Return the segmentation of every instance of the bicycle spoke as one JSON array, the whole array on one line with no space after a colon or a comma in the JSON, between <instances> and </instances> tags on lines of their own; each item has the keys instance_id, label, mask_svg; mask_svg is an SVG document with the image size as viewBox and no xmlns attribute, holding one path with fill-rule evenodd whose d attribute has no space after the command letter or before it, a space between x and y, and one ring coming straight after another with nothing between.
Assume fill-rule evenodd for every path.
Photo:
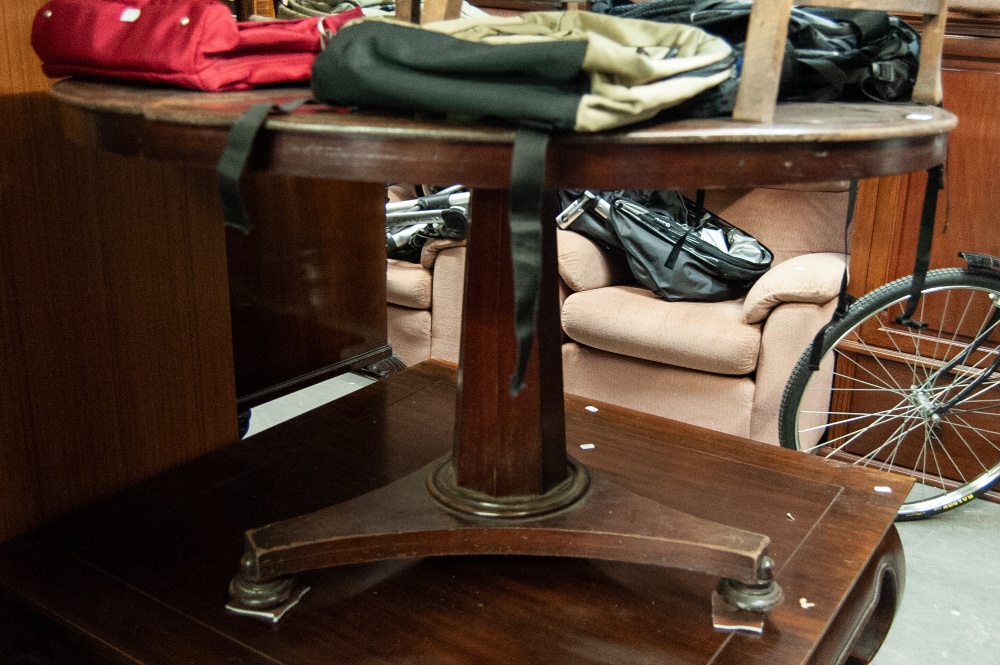
<instances>
[{"instance_id":1,"label":"bicycle spoke","mask_svg":"<svg viewBox=\"0 0 1000 665\"><path fill-rule=\"evenodd\" d=\"M946 304L941 309L941 319L937 327L938 331L944 329L944 323L950 300L950 292L946 296ZM942 343L942 339L939 334L935 339L935 345L933 355L933 357L939 357L940 345ZM925 381L931 376L926 372L923 377ZM960 324L956 328L956 329L960 328Z\"/></svg>"},{"instance_id":2,"label":"bicycle spoke","mask_svg":"<svg viewBox=\"0 0 1000 665\"><path fill-rule=\"evenodd\" d=\"M859 457L855 463L856 465L869 466L868 464L861 464L866 460L877 461L877 455L890 446L893 446L890 457L894 458L900 447L898 444L905 440L911 433L923 426L923 422L918 418L912 418L903 421L887 439L884 443L868 453ZM881 470L888 470L887 462L882 462L878 468ZM912 426L905 428L907 421L913 422Z\"/></svg>"},{"instance_id":3,"label":"bicycle spoke","mask_svg":"<svg viewBox=\"0 0 1000 665\"><path fill-rule=\"evenodd\" d=\"M900 392L906 389L897 383L891 372L886 368L877 353L872 353L870 356L884 373L889 378ZM870 375L876 380L880 378L873 373L865 366L858 363L852 358L847 358L852 362L854 366L864 371ZM873 348L855 332L855 342L863 349L868 349ZM837 358L843 358L848 354L840 353ZM887 381L886 385L889 385Z\"/></svg>"},{"instance_id":4,"label":"bicycle spoke","mask_svg":"<svg viewBox=\"0 0 1000 665\"><path fill-rule=\"evenodd\" d=\"M942 477L937 457L934 453L932 445L929 444L928 440L930 437L930 432L925 432L924 442L921 447L921 451L918 456L916 466L920 467L920 476L924 484L928 486L930 477L927 472L927 464L929 459L933 458L934 466L939 470L935 478L941 481ZM923 463L921 466L921 459L923 459Z\"/></svg>"},{"instance_id":5,"label":"bicycle spoke","mask_svg":"<svg viewBox=\"0 0 1000 665\"><path fill-rule=\"evenodd\" d=\"M996 411L1000 407L1000 403L995 402L988 406L983 406L975 408L954 408L950 410L950 413L961 414L979 414L1000 416Z\"/></svg>"},{"instance_id":6,"label":"bicycle spoke","mask_svg":"<svg viewBox=\"0 0 1000 665\"><path fill-rule=\"evenodd\" d=\"M849 381L881 390L888 390L901 396L905 396L908 389L900 386L882 364L878 361L888 378L892 380L892 384L873 372L868 367L857 362L853 357L854 352L848 353L837 353L838 362L843 360L848 362L854 367L871 377L871 381L866 381L854 375L848 375L841 372L835 372L833 376L843 378L844 380Z\"/></svg>"},{"instance_id":7,"label":"bicycle spoke","mask_svg":"<svg viewBox=\"0 0 1000 665\"><path fill-rule=\"evenodd\" d=\"M985 430L981 427L972 425L956 414L956 419L961 421L961 424L948 420L947 424L953 428L958 429L965 429L973 431L980 435L989 444L1000 452L1000 447L985 436L988 434L995 435L1000 437L1000 432L992 430Z\"/></svg>"},{"instance_id":8,"label":"bicycle spoke","mask_svg":"<svg viewBox=\"0 0 1000 665\"><path fill-rule=\"evenodd\" d=\"M887 384L883 383L874 383L840 372L834 372L832 375L837 378L867 386L875 390L889 390L901 395L905 395L907 391L901 387L893 388ZM867 371L863 366L856 363L854 359L844 354L840 354L837 358L842 358L854 364L854 365L872 375L876 379L879 378L872 373Z\"/></svg>"},{"instance_id":9,"label":"bicycle spoke","mask_svg":"<svg viewBox=\"0 0 1000 665\"><path fill-rule=\"evenodd\" d=\"M881 468L881 470L891 470L894 466L897 455L902 447L900 446L895 446L892 451L890 455L887 457L886 462Z\"/></svg>"},{"instance_id":10,"label":"bicycle spoke","mask_svg":"<svg viewBox=\"0 0 1000 665\"><path fill-rule=\"evenodd\" d=\"M989 470L989 468L982 460L974 449L966 439L960 428L956 427L952 422L948 423L952 430L962 443L971 456L974 458L984 472ZM970 431L979 433L978 429L970 426L963 421L963 423ZM984 441L996 447L994 444L984 437L983 436ZM978 472L976 476L980 475Z\"/></svg>"},{"instance_id":11,"label":"bicycle spoke","mask_svg":"<svg viewBox=\"0 0 1000 665\"><path fill-rule=\"evenodd\" d=\"M897 342L897 337L904 337L912 339L916 351L915 355L919 357L919 350L920 336L902 335L903 331L898 330L892 326L899 325L895 323L896 316L890 315L888 310L885 311L888 320L882 320L879 316L879 331L882 335L901 356L909 355ZM897 316L901 314L905 311L904 303L897 303L895 308L897 311ZM921 312L918 316L918 319L923 319L922 313L925 301L921 300ZM907 363L913 373L916 373L917 368Z\"/></svg>"},{"instance_id":12,"label":"bicycle spoke","mask_svg":"<svg viewBox=\"0 0 1000 665\"><path fill-rule=\"evenodd\" d=\"M986 393L991 389L999 385L995 382L990 383L985 383L980 386L980 390L967 396L963 402L971 399L975 399Z\"/></svg>"},{"instance_id":13,"label":"bicycle spoke","mask_svg":"<svg viewBox=\"0 0 1000 665\"><path fill-rule=\"evenodd\" d=\"M978 331L969 343L962 345L962 351L938 369L936 373L927 378L929 382L936 382L941 374L947 374L955 367L959 365L966 365L970 356L981 348L982 344L990 337L1000 323L1000 316L993 320L995 313L995 305L978 327ZM959 323L955 328L951 341L955 345L961 327L971 303L971 296L967 302L966 308ZM980 363L988 357L984 355L981 359L973 364L969 369L977 369Z\"/></svg>"},{"instance_id":14,"label":"bicycle spoke","mask_svg":"<svg viewBox=\"0 0 1000 665\"><path fill-rule=\"evenodd\" d=\"M898 409L894 408L878 412L846 412L816 411L802 410L802 414L836 416L834 415L853 416L827 424L810 428L801 429L800 432L805 432L821 430L831 426L842 425L847 425L866 418L878 417L879 419L875 424L867 426L869 429L877 426L884 420L906 417L906 413L894 413ZM909 409L910 407L897 404L897 408Z\"/></svg>"},{"instance_id":15,"label":"bicycle spoke","mask_svg":"<svg viewBox=\"0 0 1000 665\"><path fill-rule=\"evenodd\" d=\"M928 430L928 438L934 438L938 443L938 447L950 463L960 477L961 483L966 484L969 482L960 466L955 461L951 453L948 448L933 430ZM939 476L942 480L942 487L944 490L944 480L946 476L938 465ZM933 443L929 444L933 447Z\"/></svg>"},{"instance_id":16,"label":"bicycle spoke","mask_svg":"<svg viewBox=\"0 0 1000 665\"><path fill-rule=\"evenodd\" d=\"M994 440L989 438L987 434L1000 437L1000 432L990 430L984 431L981 427L975 426L969 423L961 416L956 416L956 420L960 420L960 424L948 419L947 423L963 441L968 447L969 445L961 434L963 430L969 431L978 435L986 445L1000 453L1000 446ZM970 451L980 462L984 469L991 468L979 460L978 456L970 447ZM1000 463L999 457L997 463Z\"/></svg>"},{"instance_id":17,"label":"bicycle spoke","mask_svg":"<svg viewBox=\"0 0 1000 665\"><path fill-rule=\"evenodd\" d=\"M850 431L842 436L827 440L827 442L816 447L821 447L826 448L831 445L837 446L830 450L828 448L827 456L844 450L868 431L894 420L902 420L897 428L896 432L907 422L913 418L907 414L898 415L882 412L874 423L865 427ZM870 416L874 414L865 414L865 416ZM839 421L836 425L840 425Z\"/></svg>"}]
</instances>

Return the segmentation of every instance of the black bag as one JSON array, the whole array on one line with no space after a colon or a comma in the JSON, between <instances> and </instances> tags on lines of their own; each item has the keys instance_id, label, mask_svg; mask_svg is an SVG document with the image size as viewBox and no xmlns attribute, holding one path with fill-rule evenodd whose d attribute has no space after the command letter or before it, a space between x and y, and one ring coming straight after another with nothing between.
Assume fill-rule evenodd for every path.
<instances>
[{"instance_id":1,"label":"black bag","mask_svg":"<svg viewBox=\"0 0 1000 665\"><path fill-rule=\"evenodd\" d=\"M778 96L781 101L905 101L909 99L918 69L919 53L919 34L907 23L882 11L797 7L792 10ZM731 0L654 0L638 3L627 0L597 0L591 9L596 12L615 16L694 25L729 42L739 57L743 54L751 3ZM678 110L689 115L711 116L728 114L732 109L738 85L738 77L702 95Z\"/></svg>"},{"instance_id":2,"label":"black bag","mask_svg":"<svg viewBox=\"0 0 1000 665\"><path fill-rule=\"evenodd\" d=\"M558 196L564 207L557 219L559 226L587 235L611 252L623 252L637 282L667 300L720 301L740 297L769 269L773 258L772 252L750 235L676 192L665 190L626 190L620 191L562 190Z\"/></svg>"}]
</instances>

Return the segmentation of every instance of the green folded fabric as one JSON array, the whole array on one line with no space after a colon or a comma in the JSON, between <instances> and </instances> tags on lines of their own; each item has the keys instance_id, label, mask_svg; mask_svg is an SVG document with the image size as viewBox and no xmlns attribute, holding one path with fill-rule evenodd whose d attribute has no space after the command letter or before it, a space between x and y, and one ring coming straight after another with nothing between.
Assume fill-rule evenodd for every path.
<instances>
[{"instance_id":1,"label":"green folded fabric","mask_svg":"<svg viewBox=\"0 0 1000 665\"><path fill-rule=\"evenodd\" d=\"M541 202L548 135L553 130L596 132L646 120L730 78L733 73L732 49L726 42L692 26L626 19L578 11L528 13L512 17L476 17L416 25L383 18L363 18L337 31L313 66L312 91L317 100L339 106L400 109L483 119L499 118L519 125L513 148L509 220L514 288L517 361L510 383L511 396L520 393L534 341L541 276Z\"/></svg>"},{"instance_id":2,"label":"green folded fabric","mask_svg":"<svg viewBox=\"0 0 1000 665\"><path fill-rule=\"evenodd\" d=\"M646 120L722 82L732 75L732 50L726 42L692 26L619 18L579 11L526 13L519 16L457 19L418 26L382 18L365 18L338 31L317 59L313 71L313 92L320 101L341 106L390 107L476 117L497 117L518 121L534 121L573 131L597 131Z\"/></svg>"}]
</instances>

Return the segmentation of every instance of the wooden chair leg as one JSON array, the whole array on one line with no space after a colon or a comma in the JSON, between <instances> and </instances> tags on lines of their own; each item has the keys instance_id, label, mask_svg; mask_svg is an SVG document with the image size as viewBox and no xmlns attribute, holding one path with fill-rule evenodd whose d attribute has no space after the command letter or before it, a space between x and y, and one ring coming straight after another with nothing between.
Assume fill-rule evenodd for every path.
<instances>
[{"instance_id":1,"label":"wooden chair leg","mask_svg":"<svg viewBox=\"0 0 1000 665\"><path fill-rule=\"evenodd\" d=\"M787 38L788 24L791 16L792 0L755 0L751 8L740 83L732 116L734 120L761 123L772 123L776 105L782 65Z\"/></svg>"},{"instance_id":2,"label":"wooden chair leg","mask_svg":"<svg viewBox=\"0 0 1000 665\"><path fill-rule=\"evenodd\" d=\"M738 121L768 123L773 121L793 0L754 0L750 14L740 83L732 117ZM943 96L940 73L948 0L795 0L795 5L855 9L882 9L886 11L917 12L924 14L919 69L912 95L914 101L927 104L939 104Z\"/></svg>"},{"instance_id":3,"label":"wooden chair leg","mask_svg":"<svg viewBox=\"0 0 1000 665\"><path fill-rule=\"evenodd\" d=\"M458 18L461 11L461 4L462 0L425 0L423 6L420 18L420 23L427 23Z\"/></svg>"},{"instance_id":4,"label":"wooden chair leg","mask_svg":"<svg viewBox=\"0 0 1000 665\"><path fill-rule=\"evenodd\" d=\"M419 0L396 0L395 5L395 17L399 20L414 23L419 23L420 15L420 4Z\"/></svg>"},{"instance_id":5,"label":"wooden chair leg","mask_svg":"<svg viewBox=\"0 0 1000 665\"><path fill-rule=\"evenodd\" d=\"M945 32L945 27L947 12L947 0L938 0L938 10L936 14L924 16L921 34L921 50L918 76L914 86L912 97L914 101L929 104L938 104L942 102L943 94L940 71Z\"/></svg>"},{"instance_id":6,"label":"wooden chair leg","mask_svg":"<svg viewBox=\"0 0 1000 665\"><path fill-rule=\"evenodd\" d=\"M409 22L424 24L437 21L453 19L460 17L462 0L426 0L422 3L418 0L398 0L396 4L396 19Z\"/></svg>"}]
</instances>

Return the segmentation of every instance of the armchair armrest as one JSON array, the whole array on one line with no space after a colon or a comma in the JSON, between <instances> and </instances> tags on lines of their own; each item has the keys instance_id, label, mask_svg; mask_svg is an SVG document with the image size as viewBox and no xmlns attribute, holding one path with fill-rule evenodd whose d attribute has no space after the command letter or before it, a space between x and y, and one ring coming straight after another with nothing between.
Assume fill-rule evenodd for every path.
<instances>
[{"instance_id":1,"label":"armchair armrest","mask_svg":"<svg viewBox=\"0 0 1000 665\"><path fill-rule=\"evenodd\" d=\"M744 321L751 324L762 322L779 303L794 302L821 304L837 297L846 263L844 255L837 253L812 253L798 256L774 266L757 281L748 293L744 302Z\"/></svg>"},{"instance_id":2,"label":"armchair armrest","mask_svg":"<svg viewBox=\"0 0 1000 665\"><path fill-rule=\"evenodd\" d=\"M438 239L434 239L425 243L421 250L420 261L422 267L427 270L433 270L436 259L441 251L448 248L466 246L466 240Z\"/></svg>"},{"instance_id":3,"label":"armchair armrest","mask_svg":"<svg viewBox=\"0 0 1000 665\"><path fill-rule=\"evenodd\" d=\"M574 292L586 291L627 282L632 275L626 261L613 258L588 238L576 232L565 230L557 230L558 262L559 273L565 285Z\"/></svg>"}]
</instances>

